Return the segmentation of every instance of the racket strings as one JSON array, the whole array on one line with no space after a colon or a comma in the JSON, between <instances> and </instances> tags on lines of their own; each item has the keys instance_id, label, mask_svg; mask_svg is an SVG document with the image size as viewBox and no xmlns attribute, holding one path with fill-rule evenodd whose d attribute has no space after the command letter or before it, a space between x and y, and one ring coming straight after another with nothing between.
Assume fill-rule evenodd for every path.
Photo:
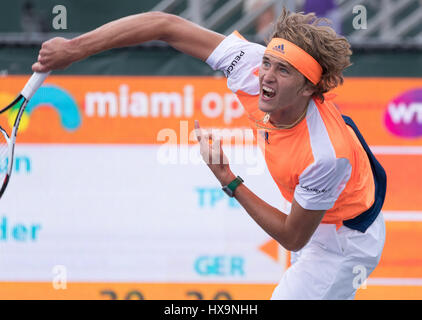
<instances>
[{"instance_id":1,"label":"racket strings","mask_svg":"<svg viewBox=\"0 0 422 320\"><path fill-rule=\"evenodd\" d=\"M0 184L3 183L4 178L7 172L9 159L9 147L8 142L5 136L5 133L0 130Z\"/></svg>"},{"instance_id":2,"label":"racket strings","mask_svg":"<svg viewBox=\"0 0 422 320\"><path fill-rule=\"evenodd\" d=\"M0 125L0 189L6 175L10 175L10 163L12 160L8 158L13 156L11 154L11 149L14 142L10 140L13 138L9 137L4 129ZM9 117L15 118L15 122L11 134L14 135L15 127L18 123L26 105L27 101L20 95L10 104L5 108L0 111L0 113L7 111L9 112Z\"/></svg>"},{"instance_id":3,"label":"racket strings","mask_svg":"<svg viewBox=\"0 0 422 320\"><path fill-rule=\"evenodd\" d=\"M13 153L16 135L19 124L27 103L29 102L21 93L13 102L6 107L0 110L0 114L4 112L9 110L9 118L11 117L15 118L12 131L11 132L10 139L5 130L0 126L0 196L1 198L6 188L12 172L13 157ZM27 83L34 85L35 80L35 87L28 86L30 88L26 90L28 95L32 95L36 89L37 86L38 88L41 84L43 79L35 77L36 78L31 77L30 82ZM31 79L35 79L32 81L31 83ZM27 88L27 86L23 89Z\"/></svg>"}]
</instances>

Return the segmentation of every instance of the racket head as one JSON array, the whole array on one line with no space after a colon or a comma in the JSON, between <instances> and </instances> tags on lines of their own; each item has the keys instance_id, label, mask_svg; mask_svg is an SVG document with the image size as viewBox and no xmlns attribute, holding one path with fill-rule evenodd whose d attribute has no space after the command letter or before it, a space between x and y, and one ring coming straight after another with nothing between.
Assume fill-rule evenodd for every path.
<instances>
[{"instance_id":1,"label":"racket head","mask_svg":"<svg viewBox=\"0 0 422 320\"><path fill-rule=\"evenodd\" d=\"M50 73L51 72L43 73L37 73L35 72L28 81L19 95L8 105L0 110L0 115L9 109L13 113L8 116L13 118L16 113L16 115L10 137L4 129L0 125L0 199L6 188L11 176L13 165L13 160L14 148L19 125L21 119L28 101L35 93Z\"/></svg>"},{"instance_id":2,"label":"racket head","mask_svg":"<svg viewBox=\"0 0 422 320\"><path fill-rule=\"evenodd\" d=\"M21 95L19 95L7 106L0 110L0 114L8 111L7 117L9 121L9 119L14 119L13 127L12 128L10 136L5 129L5 128L0 125L0 198L1 198L8 184L10 177L12 173L14 148L18 126L24 110L28 101ZM8 120L10 127L11 124Z\"/></svg>"},{"instance_id":3,"label":"racket head","mask_svg":"<svg viewBox=\"0 0 422 320\"><path fill-rule=\"evenodd\" d=\"M12 173L13 163L13 155L15 147L16 135L18 131L19 124L28 102L51 72L41 73L34 72L19 95L8 105L0 110L0 115L10 109L11 114L8 116L13 118L16 113L16 115L10 137L5 130L0 125L0 199L6 189Z\"/></svg>"},{"instance_id":4,"label":"racket head","mask_svg":"<svg viewBox=\"0 0 422 320\"><path fill-rule=\"evenodd\" d=\"M9 137L6 131L0 126L0 199L3 194L6 188L9 181L12 170L13 156L13 152L11 142Z\"/></svg>"}]
</instances>

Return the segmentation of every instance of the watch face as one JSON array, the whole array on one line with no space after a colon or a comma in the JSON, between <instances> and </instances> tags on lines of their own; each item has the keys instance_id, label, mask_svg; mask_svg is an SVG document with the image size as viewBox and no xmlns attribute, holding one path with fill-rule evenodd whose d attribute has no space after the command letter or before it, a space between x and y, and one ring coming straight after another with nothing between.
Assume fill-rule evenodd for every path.
<instances>
[{"instance_id":1,"label":"watch face","mask_svg":"<svg viewBox=\"0 0 422 320\"><path fill-rule=\"evenodd\" d=\"M228 196L233 197L233 191L229 188L226 186L225 186L222 188L223 190Z\"/></svg>"}]
</instances>

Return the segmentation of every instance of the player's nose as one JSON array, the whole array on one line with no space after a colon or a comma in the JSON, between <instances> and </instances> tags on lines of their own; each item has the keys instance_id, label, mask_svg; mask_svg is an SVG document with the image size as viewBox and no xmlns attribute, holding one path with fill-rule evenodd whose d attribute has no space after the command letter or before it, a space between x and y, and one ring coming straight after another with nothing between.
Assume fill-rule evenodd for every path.
<instances>
[{"instance_id":1,"label":"player's nose","mask_svg":"<svg viewBox=\"0 0 422 320\"><path fill-rule=\"evenodd\" d=\"M264 83L272 83L276 81L276 76L275 72L273 68L269 68L269 69L264 71L261 76L261 82Z\"/></svg>"}]
</instances>

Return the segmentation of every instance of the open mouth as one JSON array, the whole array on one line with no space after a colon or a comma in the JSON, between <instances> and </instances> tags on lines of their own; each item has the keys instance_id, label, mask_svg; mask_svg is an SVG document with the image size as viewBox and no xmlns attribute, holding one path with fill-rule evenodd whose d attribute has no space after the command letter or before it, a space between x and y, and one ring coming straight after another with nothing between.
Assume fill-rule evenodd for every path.
<instances>
[{"instance_id":1,"label":"open mouth","mask_svg":"<svg viewBox=\"0 0 422 320\"><path fill-rule=\"evenodd\" d=\"M275 90L266 86L263 86L262 89L262 94L265 98L269 99L274 97L276 93Z\"/></svg>"}]
</instances>

